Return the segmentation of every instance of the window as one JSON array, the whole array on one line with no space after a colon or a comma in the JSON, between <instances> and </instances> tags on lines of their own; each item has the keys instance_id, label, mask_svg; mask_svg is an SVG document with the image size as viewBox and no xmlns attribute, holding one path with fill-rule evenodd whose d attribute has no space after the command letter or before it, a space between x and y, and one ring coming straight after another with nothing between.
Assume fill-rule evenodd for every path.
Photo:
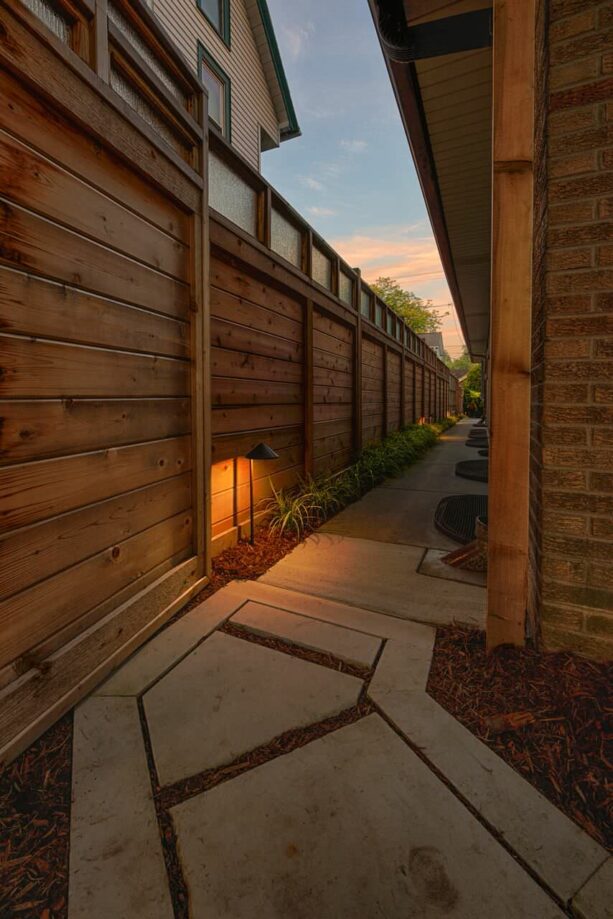
<instances>
[{"instance_id":1,"label":"window","mask_svg":"<svg viewBox=\"0 0 613 919\"><path fill-rule=\"evenodd\" d=\"M230 0L196 0L199 9L229 47L230 45Z\"/></svg>"},{"instance_id":2,"label":"window","mask_svg":"<svg viewBox=\"0 0 613 919\"><path fill-rule=\"evenodd\" d=\"M231 83L229 77L211 56L202 45L198 47L198 72L201 80L208 92L209 118L221 131L226 139L231 140Z\"/></svg>"}]
</instances>

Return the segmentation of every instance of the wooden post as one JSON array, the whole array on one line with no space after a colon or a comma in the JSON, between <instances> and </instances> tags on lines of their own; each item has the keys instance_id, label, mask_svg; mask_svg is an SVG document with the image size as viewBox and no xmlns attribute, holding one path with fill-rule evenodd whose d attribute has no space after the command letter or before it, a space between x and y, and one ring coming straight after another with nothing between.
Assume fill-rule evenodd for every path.
<instances>
[{"instance_id":1,"label":"wooden post","mask_svg":"<svg viewBox=\"0 0 613 919\"><path fill-rule=\"evenodd\" d=\"M304 399L304 469L306 475L312 475L314 470L314 443L313 438L314 430L314 378L313 369L314 359L313 336L313 304L311 300L307 300L304 309L304 329L303 333Z\"/></svg>"},{"instance_id":2,"label":"wooden post","mask_svg":"<svg viewBox=\"0 0 613 919\"><path fill-rule=\"evenodd\" d=\"M490 432L491 440L489 463L487 649L491 649L502 643L523 644L525 635L529 538L530 399L533 201L535 46L535 0L494 0L493 93L493 178Z\"/></svg>"},{"instance_id":3,"label":"wooden post","mask_svg":"<svg viewBox=\"0 0 613 919\"><path fill-rule=\"evenodd\" d=\"M388 420L389 416L388 405L388 349L386 343L383 346L383 409L382 432L382 438L386 437L388 433ZM384 313L386 330L387 328L387 313Z\"/></svg>"},{"instance_id":4,"label":"wooden post","mask_svg":"<svg viewBox=\"0 0 613 919\"><path fill-rule=\"evenodd\" d=\"M268 186L259 193L258 202L258 216L257 237L267 248L271 248L271 219L272 201L271 188Z\"/></svg>"},{"instance_id":5,"label":"wooden post","mask_svg":"<svg viewBox=\"0 0 613 919\"><path fill-rule=\"evenodd\" d=\"M405 410L406 401L405 394L405 378L406 370L405 368L406 362L404 338L404 325L403 327L403 336L401 358L400 385L400 428L402 428L406 425Z\"/></svg>"},{"instance_id":6,"label":"wooden post","mask_svg":"<svg viewBox=\"0 0 613 919\"><path fill-rule=\"evenodd\" d=\"M93 28L93 60L92 64L97 74L104 82L108 83L110 78L110 63L108 41L108 13L107 0L96 0L95 7L95 14Z\"/></svg>"},{"instance_id":7,"label":"wooden post","mask_svg":"<svg viewBox=\"0 0 613 919\"><path fill-rule=\"evenodd\" d=\"M354 330L353 349L353 447L356 455L362 451L362 325L361 302L361 276L359 270L356 270L356 281L354 285L354 304L357 320Z\"/></svg>"}]
</instances>

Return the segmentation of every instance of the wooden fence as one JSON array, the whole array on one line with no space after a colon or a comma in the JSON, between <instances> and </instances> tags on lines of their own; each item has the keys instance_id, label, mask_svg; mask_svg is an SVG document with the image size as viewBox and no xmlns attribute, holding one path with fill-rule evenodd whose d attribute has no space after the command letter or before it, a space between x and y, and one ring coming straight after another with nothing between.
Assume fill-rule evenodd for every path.
<instances>
[{"instance_id":1,"label":"wooden fence","mask_svg":"<svg viewBox=\"0 0 613 919\"><path fill-rule=\"evenodd\" d=\"M2 329L0 515L0 760L22 747L124 657L205 582L207 541L204 492L207 479L206 322L203 229L206 225L204 100L200 85L143 8L127 2L0 0L0 313Z\"/></svg>"},{"instance_id":2,"label":"wooden fence","mask_svg":"<svg viewBox=\"0 0 613 919\"><path fill-rule=\"evenodd\" d=\"M146 8L135 0L0 0L0 401L0 761L16 753L107 674L207 582L211 554L236 538L249 512L245 453L261 439L271 442L280 458L257 473L256 496L293 484L299 475L340 469L368 442L419 418L440 417L453 405L455 382L434 354L219 136L209 134L203 88Z\"/></svg>"},{"instance_id":3,"label":"wooden fence","mask_svg":"<svg viewBox=\"0 0 613 919\"><path fill-rule=\"evenodd\" d=\"M459 407L457 381L432 350L385 305L360 278L265 181L217 133L210 132L211 345L212 401L212 518L213 554L235 541L248 525L248 465L243 455L260 440L266 440L279 454L279 460L255 466L255 499L265 498L272 488L290 487L300 475L339 470L366 444L419 419L436 419Z\"/></svg>"}]
</instances>

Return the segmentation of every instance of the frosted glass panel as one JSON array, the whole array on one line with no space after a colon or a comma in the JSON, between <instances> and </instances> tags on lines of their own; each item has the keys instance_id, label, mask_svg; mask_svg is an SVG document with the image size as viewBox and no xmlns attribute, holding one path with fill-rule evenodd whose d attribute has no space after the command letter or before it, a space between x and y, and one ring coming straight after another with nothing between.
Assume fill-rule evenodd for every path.
<instances>
[{"instance_id":1,"label":"frosted glass panel","mask_svg":"<svg viewBox=\"0 0 613 919\"><path fill-rule=\"evenodd\" d=\"M360 306L362 315L367 318L370 318L370 304L371 298L367 291L363 289L361 291Z\"/></svg>"},{"instance_id":2,"label":"frosted glass panel","mask_svg":"<svg viewBox=\"0 0 613 919\"><path fill-rule=\"evenodd\" d=\"M383 316L384 318L383 308L381 304L377 303L375 309L375 321L378 326L383 327L383 320L384 322Z\"/></svg>"},{"instance_id":3,"label":"frosted glass panel","mask_svg":"<svg viewBox=\"0 0 613 919\"><path fill-rule=\"evenodd\" d=\"M55 5L51 0L23 0L24 5L35 15L60 39L68 45L70 38L70 23L66 17Z\"/></svg>"},{"instance_id":4,"label":"frosted glass panel","mask_svg":"<svg viewBox=\"0 0 613 919\"><path fill-rule=\"evenodd\" d=\"M351 306L353 302L353 280L341 270L339 277L339 296L342 301Z\"/></svg>"},{"instance_id":5,"label":"frosted glass panel","mask_svg":"<svg viewBox=\"0 0 613 919\"><path fill-rule=\"evenodd\" d=\"M394 333L394 318L392 314L388 312L387 317L387 324L386 326L388 334L393 335Z\"/></svg>"},{"instance_id":6,"label":"frosted glass panel","mask_svg":"<svg viewBox=\"0 0 613 919\"><path fill-rule=\"evenodd\" d=\"M330 259L313 245L312 254L312 276L314 280L329 290L332 288L332 265Z\"/></svg>"},{"instance_id":7,"label":"frosted glass panel","mask_svg":"<svg viewBox=\"0 0 613 919\"><path fill-rule=\"evenodd\" d=\"M271 211L271 249L292 264L299 268L302 266L302 234L294 225L273 208Z\"/></svg>"},{"instance_id":8,"label":"frosted glass panel","mask_svg":"<svg viewBox=\"0 0 613 919\"><path fill-rule=\"evenodd\" d=\"M108 18L117 27L154 73L170 93L186 107L187 101L186 96L164 68L162 67L158 58L139 33L118 8L111 2L108 6Z\"/></svg>"},{"instance_id":9,"label":"frosted glass panel","mask_svg":"<svg viewBox=\"0 0 613 919\"><path fill-rule=\"evenodd\" d=\"M250 234L256 237L257 221L257 193L235 173L215 154L211 152L209 158L209 204L215 210Z\"/></svg>"},{"instance_id":10,"label":"frosted glass panel","mask_svg":"<svg viewBox=\"0 0 613 919\"><path fill-rule=\"evenodd\" d=\"M124 76L120 71L112 67L110 75L110 85L113 90L132 107L143 120L147 123L165 140L176 150L185 155L185 150L166 123L149 103Z\"/></svg>"}]
</instances>

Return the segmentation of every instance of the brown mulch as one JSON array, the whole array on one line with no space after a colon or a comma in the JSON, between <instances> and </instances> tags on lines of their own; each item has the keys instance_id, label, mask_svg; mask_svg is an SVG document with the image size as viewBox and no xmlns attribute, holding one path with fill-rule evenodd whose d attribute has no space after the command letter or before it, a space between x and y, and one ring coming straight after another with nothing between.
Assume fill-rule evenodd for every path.
<instances>
[{"instance_id":1,"label":"brown mulch","mask_svg":"<svg viewBox=\"0 0 613 919\"><path fill-rule=\"evenodd\" d=\"M65 919L67 912L72 740L72 713L58 722L0 773L0 919ZM294 548L302 539L294 535L276 535L260 530L256 535L255 546L243 542L226 550L213 560L213 572L209 584L174 617L171 623L234 579L256 579Z\"/></svg>"},{"instance_id":2,"label":"brown mulch","mask_svg":"<svg viewBox=\"0 0 613 919\"><path fill-rule=\"evenodd\" d=\"M58 919L65 916L67 903L72 743L72 715L68 714L55 724L0 774L0 916L45 919Z\"/></svg>"},{"instance_id":3,"label":"brown mulch","mask_svg":"<svg viewBox=\"0 0 613 919\"><path fill-rule=\"evenodd\" d=\"M569 653L539 653L532 649L502 646L487 656L484 633L459 627L439 628L427 689L430 695L508 763L561 810L603 846L613 849L613 665L584 659Z\"/></svg>"}]
</instances>

